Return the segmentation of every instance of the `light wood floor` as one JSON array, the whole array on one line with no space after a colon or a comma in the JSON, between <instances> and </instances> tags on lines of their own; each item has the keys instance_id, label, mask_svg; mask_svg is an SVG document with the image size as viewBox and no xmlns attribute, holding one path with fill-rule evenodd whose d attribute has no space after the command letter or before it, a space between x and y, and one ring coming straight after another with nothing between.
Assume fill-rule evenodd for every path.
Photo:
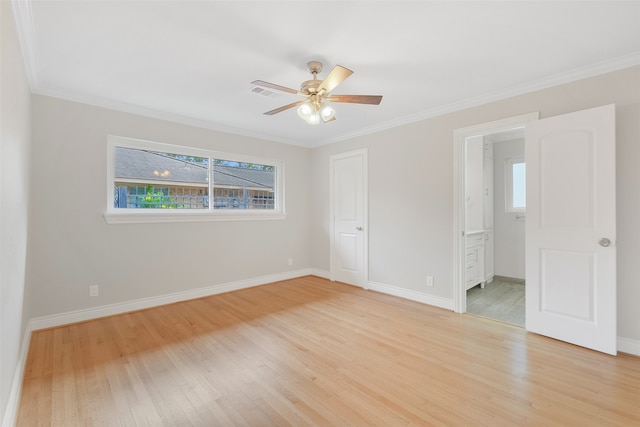
<instances>
[{"instance_id":1,"label":"light wood floor","mask_svg":"<svg viewBox=\"0 0 640 427\"><path fill-rule=\"evenodd\" d=\"M525 326L525 286L523 280L517 283L497 278L483 288L479 285L472 288L467 291L467 312L481 316L503 321L521 326Z\"/></svg>"},{"instance_id":2,"label":"light wood floor","mask_svg":"<svg viewBox=\"0 0 640 427\"><path fill-rule=\"evenodd\" d=\"M453 312L313 277L308 277L33 333L26 368L18 420L18 426L360 426L488 425L627 426L640 425L640 359L629 355L609 356L525 332L520 327Z\"/></svg>"}]
</instances>

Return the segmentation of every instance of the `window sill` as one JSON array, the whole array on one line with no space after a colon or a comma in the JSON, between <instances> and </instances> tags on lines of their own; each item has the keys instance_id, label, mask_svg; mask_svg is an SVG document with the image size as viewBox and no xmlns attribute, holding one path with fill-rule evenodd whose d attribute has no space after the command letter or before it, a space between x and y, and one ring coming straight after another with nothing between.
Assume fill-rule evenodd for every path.
<instances>
[{"instance_id":1,"label":"window sill","mask_svg":"<svg viewBox=\"0 0 640 427\"><path fill-rule=\"evenodd\" d=\"M239 221L278 220L286 219L286 213L276 212L264 213L266 212L244 211L233 211L233 213L223 212L190 212L168 213L164 210L156 212L150 212L145 210L144 212L135 211L119 212L108 212L104 213L105 221L110 224L149 223L199 222L222 221Z\"/></svg>"}]
</instances>

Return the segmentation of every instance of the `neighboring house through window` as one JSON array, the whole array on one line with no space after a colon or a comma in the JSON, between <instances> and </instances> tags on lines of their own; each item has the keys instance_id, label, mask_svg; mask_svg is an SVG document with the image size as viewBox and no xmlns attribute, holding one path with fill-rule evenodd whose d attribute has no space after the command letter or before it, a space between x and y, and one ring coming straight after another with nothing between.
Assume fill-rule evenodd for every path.
<instances>
[{"instance_id":1,"label":"neighboring house through window","mask_svg":"<svg viewBox=\"0 0 640 427\"><path fill-rule=\"evenodd\" d=\"M110 136L109 141L109 199L106 217L109 222L146 222L144 217L156 222L160 216L169 220L189 220L247 219L272 219L285 213L282 202L282 163L277 161L237 155ZM131 214L127 221L127 213Z\"/></svg>"}]
</instances>

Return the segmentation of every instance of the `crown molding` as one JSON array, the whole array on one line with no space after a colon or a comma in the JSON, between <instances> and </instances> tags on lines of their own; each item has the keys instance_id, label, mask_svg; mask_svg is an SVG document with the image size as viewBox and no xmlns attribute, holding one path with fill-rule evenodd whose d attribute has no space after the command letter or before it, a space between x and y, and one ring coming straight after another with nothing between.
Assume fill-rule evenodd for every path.
<instances>
[{"instance_id":1,"label":"crown molding","mask_svg":"<svg viewBox=\"0 0 640 427\"><path fill-rule=\"evenodd\" d=\"M640 52L588 65L566 72L560 73L524 84L448 104L365 128L322 141L318 146L334 143L421 121L431 118L498 101L516 96L541 90L560 85L635 66L640 65Z\"/></svg>"},{"instance_id":2,"label":"crown molding","mask_svg":"<svg viewBox=\"0 0 640 427\"><path fill-rule=\"evenodd\" d=\"M268 141L308 148L313 147L307 143L281 138L271 135L248 131L224 125L211 121L185 116L175 113L144 107L137 105L91 95L83 95L70 92L63 89L43 88L39 87L31 90L33 94L45 96L93 106L165 121L231 134L253 138Z\"/></svg>"}]
</instances>

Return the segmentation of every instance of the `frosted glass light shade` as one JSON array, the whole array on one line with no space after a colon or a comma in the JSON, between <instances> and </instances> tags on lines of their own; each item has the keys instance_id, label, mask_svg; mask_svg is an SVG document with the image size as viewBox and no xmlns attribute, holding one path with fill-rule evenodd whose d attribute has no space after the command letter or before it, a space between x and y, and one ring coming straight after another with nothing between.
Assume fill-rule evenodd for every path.
<instances>
[{"instance_id":1,"label":"frosted glass light shade","mask_svg":"<svg viewBox=\"0 0 640 427\"><path fill-rule=\"evenodd\" d=\"M299 106L297 110L299 117L305 120L308 120L310 116L313 112L313 108L312 104L308 102L305 102Z\"/></svg>"},{"instance_id":2,"label":"frosted glass light shade","mask_svg":"<svg viewBox=\"0 0 640 427\"><path fill-rule=\"evenodd\" d=\"M328 121L332 119L335 115L335 111L331 106L324 104L323 104L320 109L320 115L323 121Z\"/></svg>"},{"instance_id":3,"label":"frosted glass light shade","mask_svg":"<svg viewBox=\"0 0 640 427\"><path fill-rule=\"evenodd\" d=\"M316 111L312 113L311 113L307 120L307 123L312 125L316 125L320 123L321 120L320 113Z\"/></svg>"}]
</instances>

